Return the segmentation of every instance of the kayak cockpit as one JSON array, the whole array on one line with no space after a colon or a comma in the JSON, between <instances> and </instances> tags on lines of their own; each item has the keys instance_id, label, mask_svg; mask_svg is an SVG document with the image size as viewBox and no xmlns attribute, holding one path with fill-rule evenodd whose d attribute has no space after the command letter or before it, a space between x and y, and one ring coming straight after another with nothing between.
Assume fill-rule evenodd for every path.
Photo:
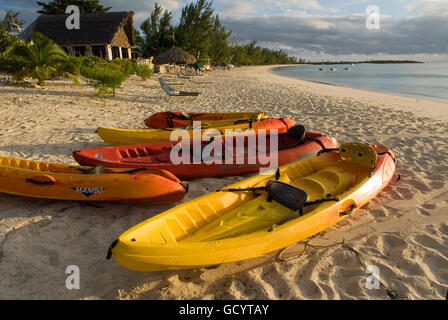
<instances>
[{"instance_id":1,"label":"kayak cockpit","mask_svg":"<svg viewBox=\"0 0 448 320\"><path fill-rule=\"evenodd\" d=\"M238 184L233 187L241 189L241 192L217 192L175 208L162 215L149 220L123 236L124 240L156 244L206 242L238 237L259 231L266 230L273 225L289 217L294 211L277 201L269 201L269 197L266 191L244 191L244 187L253 189L265 187L272 180L276 180L275 176L261 175L248 180L245 185ZM302 212L303 216L334 205L338 201L321 201L327 199L336 199L348 194L368 177L371 169L363 163L357 163L351 159L342 159L337 152L325 153L319 157L313 157L282 168L278 180L302 190L307 194L306 202L315 204L304 207Z\"/></svg>"}]
</instances>

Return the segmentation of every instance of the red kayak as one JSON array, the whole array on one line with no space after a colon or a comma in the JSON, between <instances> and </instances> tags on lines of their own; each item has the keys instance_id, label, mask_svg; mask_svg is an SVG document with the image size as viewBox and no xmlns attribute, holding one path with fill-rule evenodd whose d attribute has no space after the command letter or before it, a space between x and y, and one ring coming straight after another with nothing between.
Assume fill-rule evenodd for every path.
<instances>
[{"instance_id":1,"label":"red kayak","mask_svg":"<svg viewBox=\"0 0 448 320\"><path fill-rule=\"evenodd\" d=\"M200 121L207 124L212 127L221 127L222 125L243 123L248 122L256 122L267 118L266 114L262 112L236 112L228 113L230 112L218 113L194 113L172 112L160 112L152 115L145 120L145 123L148 127L157 129L168 128L179 128L192 126L194 121Z\"/></svg>"},{"instance_id":2,"label":"red kayak","mask_svg":"<svg viewBox=\"0 0 448 320\"><path fill-rule=\"evenodd\" d=\"M218 137L211 141L203 141L199 144L191 141L169 142L163 142L82 150L72 152L76 161L82 165L96 166L102 164L107 168L134 168L163 169L172 173L180 179L186 180L193 179L247 174L257 172L262 168L272 168L272 160L277 154L277 166L281 166L315 154L322 149L337 148L337 142L334 138L325 136L319 133L306 132L303 126L299 125L289 129L286 133L265 137L263 141L257 136L258 140L255 144L248 136L240 137L233 136L225 138ZM278 153L270 153L271 139L277 139ZM172 151L175 147L176 160L182 158L182 164L178 160L172 161ZM250 140L252 148L248 147ZM214 148L219 145L218 151Z\"/></svg>"}]
</instances>

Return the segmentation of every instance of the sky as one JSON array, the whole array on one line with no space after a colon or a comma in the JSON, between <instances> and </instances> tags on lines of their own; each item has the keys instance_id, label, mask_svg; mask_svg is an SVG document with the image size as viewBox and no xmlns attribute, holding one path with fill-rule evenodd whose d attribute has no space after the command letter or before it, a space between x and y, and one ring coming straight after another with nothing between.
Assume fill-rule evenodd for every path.
<instances>
[{"instance_id":1,"label":"sky","mask_svg":"<svg viewBox=\"0 0 448 320\"><path fill-rule=\"evenodd\" d=\"M341 60L390 59L407 59L423 61L448 61L448 0L281 0L215 0L213 4L215 11L227 27L233 31L233 37L242 41L257 40L259 45L266 47L285 50L291 55L313 61ZM136 28L149 16L154 6L154 0L102 0L101 3L106 6L112 6L112 11L134 11ZM21 16L28 26L37 16L38 7L35 0L0 0L0 19L4 16L5 12L10 8L21 12ZM178 22L181 8L193 0L157 0L160 5L174 13L174 24ZM370 6L376 6L379 11L379 22L375 21L376 28L366 28L368 16L366 9Z\"/></svg>"}]
</instances>

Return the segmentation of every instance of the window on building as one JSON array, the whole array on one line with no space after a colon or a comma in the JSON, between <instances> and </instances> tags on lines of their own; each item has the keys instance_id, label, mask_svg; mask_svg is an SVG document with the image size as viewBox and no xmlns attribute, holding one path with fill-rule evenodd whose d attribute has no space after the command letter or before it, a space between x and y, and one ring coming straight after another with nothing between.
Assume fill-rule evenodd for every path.
<instances>
[{"instance_id":1,"label":"window on building","mask_svg":"<svg viewBox=\"0 0 448 320\"><path fill-rule=\"evenodd\" d=\"M84 46L76 46L72 48L74 49L73 50L74 56L78 57L83 56L87 56L87 48Z\"/></svg>"},{"instance_id":2,"label":"window on building","mask_svg":"<svg viewBox=\"0 0 448 320\"><path fill-rule=\"evenodd\" d=\"M130 58L128 53L128 49L126 48L121 48L122 55L123 59L128 59Z\"/></svg>"},{"instance_id":3,"label":"window on building","mask_svg":"<svg viewBox=\"0 0 448 320\"><path fill-rule=\"evenodd\" d=\"M104 46L92 46L92 51L94 56L99 56L97 57L105 58L107 57L106 52L106 47Z\"/></svg>"},{"instance_id":4,"label":"window on building","mask_svg":"<svg viewBox=\"0 0 448 320\"><path fill-rule=\"evenodd\" d=\"M112 59L120 58L120 47L118 47L112 46Z\"/></svg>"}]
</instances>

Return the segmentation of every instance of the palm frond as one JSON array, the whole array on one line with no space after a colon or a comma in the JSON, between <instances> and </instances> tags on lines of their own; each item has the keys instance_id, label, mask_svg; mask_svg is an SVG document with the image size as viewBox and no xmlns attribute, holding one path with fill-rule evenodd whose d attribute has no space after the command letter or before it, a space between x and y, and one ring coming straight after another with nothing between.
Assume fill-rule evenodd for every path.
<instances>
[{"instance_id":1,"label":"palm frond","mask_svg":"<svg viewBox=\"0 0 448 320\"><path fill-rule=\"evenodd\" d=\"M62 75L68 78L77 86L81 86L81 85L77 77L74 75L68 72L63 72Z\"/></svg>"},{"instance_id":2,"label":"palm frond","mask_svg":"<svg viewBox=\"0 0 448 320\"><path fill-rule=\"evenodd\" d=\"M28 44L17 43L19 44L15 44L6 51L4 57L10 59L14 59L22 61L27 64L33 65L38 63L38 58L35 53L31 46Z\"/></svg>"},{"instance_id":3,"label":"palm frond","mask_svg":"<svg viewBox=\"0 0 448 320\"><path fill-rule=\"evenodd\" d=\"M78 79L72 74L66 71L67 66L72 63L65 51L50 39L39 33L34 33L31 37L31 43L18 43L9 48L8 49L5 54L6 57L15 59L23 62L28 73L31 73L32 77L39 80L39 82L43 84L45 80L49 79L57 74L65 76L71 79L76 85L80 85Z\"/></svg>"}]
</instances>

